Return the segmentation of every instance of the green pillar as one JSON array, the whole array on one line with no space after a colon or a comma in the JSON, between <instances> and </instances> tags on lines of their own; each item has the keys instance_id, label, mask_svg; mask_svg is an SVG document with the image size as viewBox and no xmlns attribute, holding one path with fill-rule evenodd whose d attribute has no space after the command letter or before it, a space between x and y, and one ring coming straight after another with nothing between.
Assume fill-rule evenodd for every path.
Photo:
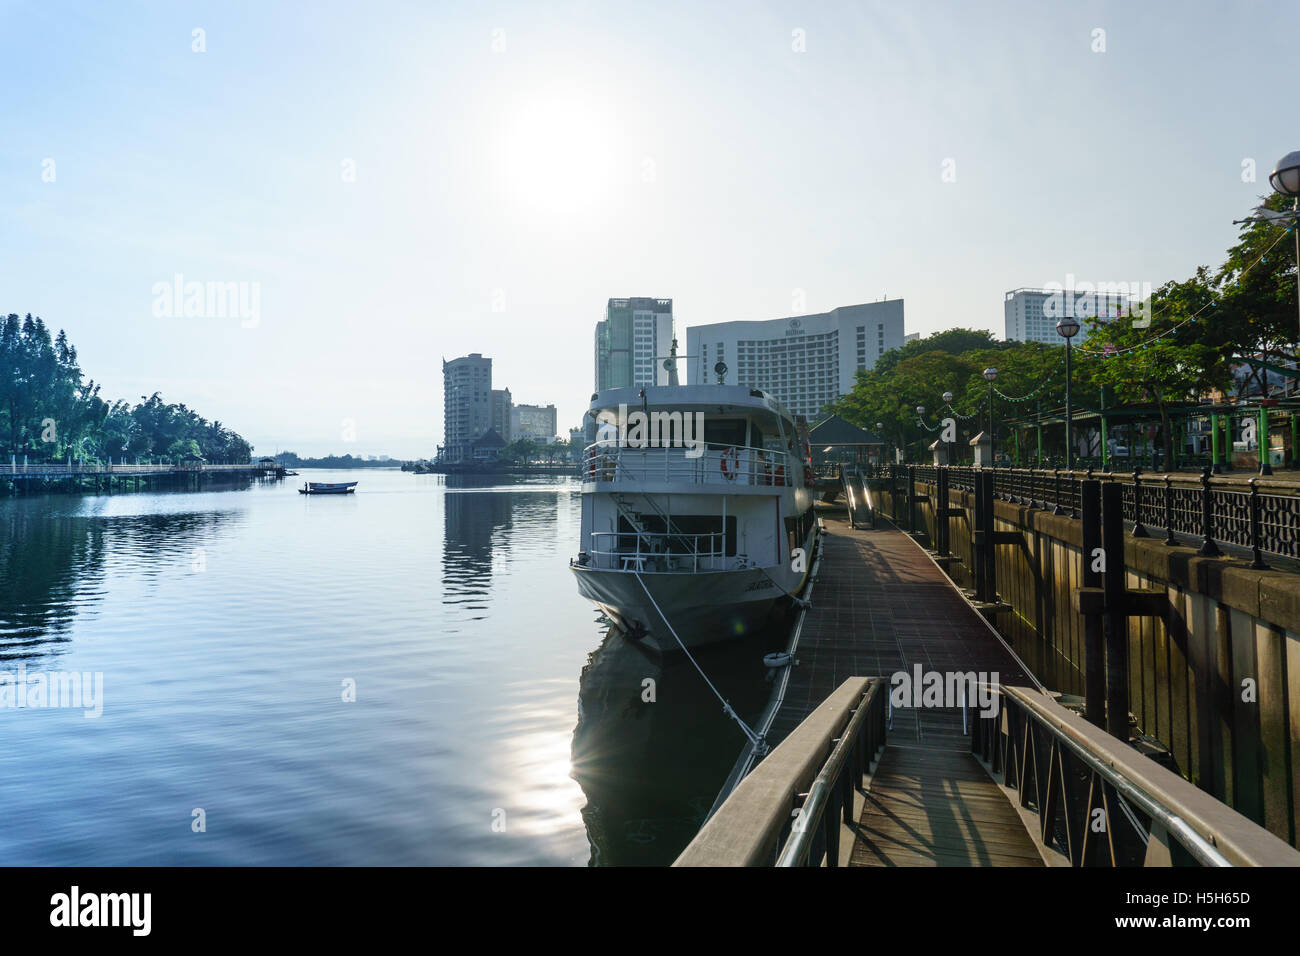
<instances>
[{"instance_id":1,"label":"green pillar","mask_svg":"<svg viewBox=\"0 0 1300 956\"><path fill-rule=\"evenodd\" d=\"M1259 474L1264 475L1271 475L1269 422L1268 408L1261 405L1258 411L1257 435Z\"/></svg>"},{"instance_id":2,"label":"green pillar","mask_svg":"<svg viewBox=\"0 0 1300 956\"><path fill-rule=\"evenodd\" d=\"M1300 414L1294 413L1291 414L1291 460L1293 468L1300 467Z\"/></svg>"},{"instance_id":3,"label":"green pillar","mask_svg":"<svg viewBox=\"0 0 1300 956\"><path fill-rule=\"evenodd\" d=\"M1220 443L1222 467L1224 471L1230 471L1232 467L1233 433L1234 429L1232 413L1228 412L1221 417L1221 425L1223 432Z\"/></svg>"},{"instance_id":4,"label":"green pillar","mask_svg":"<svg viewBox=\"0 0 1300 956\"><path fill-rule=\"evenodd\" d=\"M1019 434L1019 429L1018 427L1013 430L1015 463L1018 469L1021 465L1021 456Z\"/></svg>"},{"instance_id":5,"label":"green pillar","mask_svg":"<svg viewBox=\"0 0 1300 956\"><path fill-rule=\"evenodd\" d=\"M1041 418L1041 402L1036 402L1036 411L1035 415L1036 425L1036 440L1037 446L1035 467L1042 468L1042 452L1043 440Z\"/></svg>"},{"instance_id":6,"label":"green pillar","mask_svg":"<svg viewBox=\"0 0 1300 956\"><path fill-rule=\"evenodd\" d=\"M1100 447L1101 465L1103 470L1109 470L1108 431L1107 415L1105 414L1107 387L1103 385L1100 390L1099 400L1100 410Z\"/></svg>"},{"instance_id":7,"label":"green pillar","mask_svg":"<svg viewBox=\"0 0 1300 956\"><path fill-rule=\"evenodd\" d=\"M1211 449L1211 463L1213 472L1218 474L1222 470L1220 458L1220 443L1219 416L1212 412L1210 415Z\"/></svg>"}]
</instances>

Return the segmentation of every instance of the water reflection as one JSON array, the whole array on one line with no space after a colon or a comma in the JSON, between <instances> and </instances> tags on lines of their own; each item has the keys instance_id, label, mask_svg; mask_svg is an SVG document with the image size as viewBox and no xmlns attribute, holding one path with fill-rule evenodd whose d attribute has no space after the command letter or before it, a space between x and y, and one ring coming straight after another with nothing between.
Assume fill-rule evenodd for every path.
<instances>
[{"instance_id":1,"label":"water reflection","mask_svg":"<svg viewBox=\"0 0 1300 956\"><path fill-rule=\"evenodd\" d=\"M658 655L612 626L599 648L591 654L580 680L578 723L573 735L572 772L588 799L583 815L591 848L590 865L666 865L672 862L698 830L746 740L683 654ZM762 656L783 644L787 623L779 618L764 632L739 641L696 651L696 660L745 721L753 722L768 700L769 688Z\"/></svg>"},{"instance_id":2,"label":"water reflection","mask_svg":"<svg viewBox=\"0 0 1300 956\"><path fill-rule=\"evenodd\" d=\"M12 503L0 512L0 627L0 661L30 661L56 653L67 643L75 618L92 610L104 595L108 586L105 568L140 574L145 580L156 576L167 566L195 560L196 549L218 534L221 527L237 519L237 512L175 513L95 516L72 512L49 514L52 499L44 498ZM55 507L79 504L80 498L59 500Z\"/></svg>"},{"instance_id":3,"label":"water reflection","mask_svg":"<svg viewBox=\"0 0 1300 956\"><path fill-rule=\"evenodd\" d=\"M38 788L15 774L0 781L0 863L36 865L263 864L666 864L690 840L744 742L684 657L658 658L606 628L577 593L566 559L577 550L580 498L573 480L420 477L394 471L364 474L357 494L344 500L299 496L292 485L258 485L232 493L59 496L0 501L0 661L59 657L54 667L105 673L105 714L93 721L74 711L1 713L0 766L17 766L36 753L52 769ZM758 636L699 654L707 673L750 720L768 698L761 657L783 638ZM191 809L215 806L222 827L201 841L189 831ZM339 699L343 679L355 679L356 701ZM490 826L497 807L509 813L505 833ZM319 471L311 480L351 480L356 474ZM654 703L642 700L646 678L654 681ZM199 550L207 554L203 574L192 567Z\"/></svg>"}]
</instances>

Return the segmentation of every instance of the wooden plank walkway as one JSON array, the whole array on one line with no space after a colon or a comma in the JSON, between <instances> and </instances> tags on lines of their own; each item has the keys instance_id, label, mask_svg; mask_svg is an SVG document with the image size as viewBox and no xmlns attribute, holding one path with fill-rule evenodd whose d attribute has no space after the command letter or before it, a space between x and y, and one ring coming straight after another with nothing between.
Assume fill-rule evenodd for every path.
<instances>
[{"instance_id":1,"label":"wooden plank walkway","mask_svg":"<svg viewBox=\"0 0 1300 956\"><path fill-rule=\"evenodd\" d=\"M1044 865L1017 811L972 755L947 748L888 746L872 778L856 829L857 837L850 859L850 866L1040 866Z\"/></svg>"},{"instance_id":2,"label":"wooden plank walkway","mask_svg":"<svg viewBox=\"0 0 1300 956\"><path fill-rule=\"evenodd\" d=\"M773 747L850 676L885 676L921 665L923 671L986 673L1007 684L1032 683L1021 667L947 577L908 536L882 522L877 530L852 530L843 512L823 511L823 553L813 604L805 619L785 700L767 736ZM858 824L850 865L1043 865L1015 808L970 752L959 709L909 708L894 710L886 750L874 774Z\"/></svg>"}]
</instances>

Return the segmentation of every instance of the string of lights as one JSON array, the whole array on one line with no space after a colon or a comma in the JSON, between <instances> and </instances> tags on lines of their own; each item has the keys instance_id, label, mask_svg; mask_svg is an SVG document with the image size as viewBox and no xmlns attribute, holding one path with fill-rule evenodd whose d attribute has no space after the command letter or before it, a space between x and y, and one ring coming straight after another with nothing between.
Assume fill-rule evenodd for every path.
<instances>
[{"instance_id":1,"label":"string of lights","mask_svg":"<svg viewBox=\"0 0 1300 956\"><path fill-rule=\"evenodd\" d=\"M1064 364L1064 358L1062 357L1040 384L1024 396L1016 397L1007 395L993 385L993 391L1005 401L1013 403L1021 403L1029 401L1037 397L1054 382L1057 374L1062 368Z\"/></svg>"},{"instance_id":2,"label":"string of lights","mask_svg":"<svg viewBox=\"0 0 1300 956\"><path fill-rule=\"evenodd\" d=\"M1086 354L1113 357L1126 353L1144 350L1158 343L1164 338L1171 335L1187 324L1198 321L1206 310L1215 307L1227 290L1220 290L1205 304L1190 316L1151 338L1135 344L1121 348L1111 346L1095 349L1080 345L1074 347L1076 351ZM1240 285L1243 278L1259 264L1266 261L1267 256L1278 243L1295 231L1297 225L1293 224L1283 230L1255 261L1240 272L1232 284L1234 288ZM1152 321L1157 317L1153 314Z\"/></svg>"}]
</instances>

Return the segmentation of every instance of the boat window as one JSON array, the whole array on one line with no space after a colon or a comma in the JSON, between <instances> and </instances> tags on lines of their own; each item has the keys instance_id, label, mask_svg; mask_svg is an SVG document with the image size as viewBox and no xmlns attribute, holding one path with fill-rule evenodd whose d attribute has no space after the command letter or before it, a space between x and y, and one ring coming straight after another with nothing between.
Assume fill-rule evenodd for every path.
<instances>
[{"instance_id":1,"label":"boat window","mask_svg":"<svg viewBox=\"0 0 1300 956\"><path fill-rule=\"evenodd\" d=\"M746 437L746 421L742 419L712 419L706 415L704 425L704 437L707 445L713 447L719 446L726 447L744 447Z\"/></svg>"}]
</instances>

